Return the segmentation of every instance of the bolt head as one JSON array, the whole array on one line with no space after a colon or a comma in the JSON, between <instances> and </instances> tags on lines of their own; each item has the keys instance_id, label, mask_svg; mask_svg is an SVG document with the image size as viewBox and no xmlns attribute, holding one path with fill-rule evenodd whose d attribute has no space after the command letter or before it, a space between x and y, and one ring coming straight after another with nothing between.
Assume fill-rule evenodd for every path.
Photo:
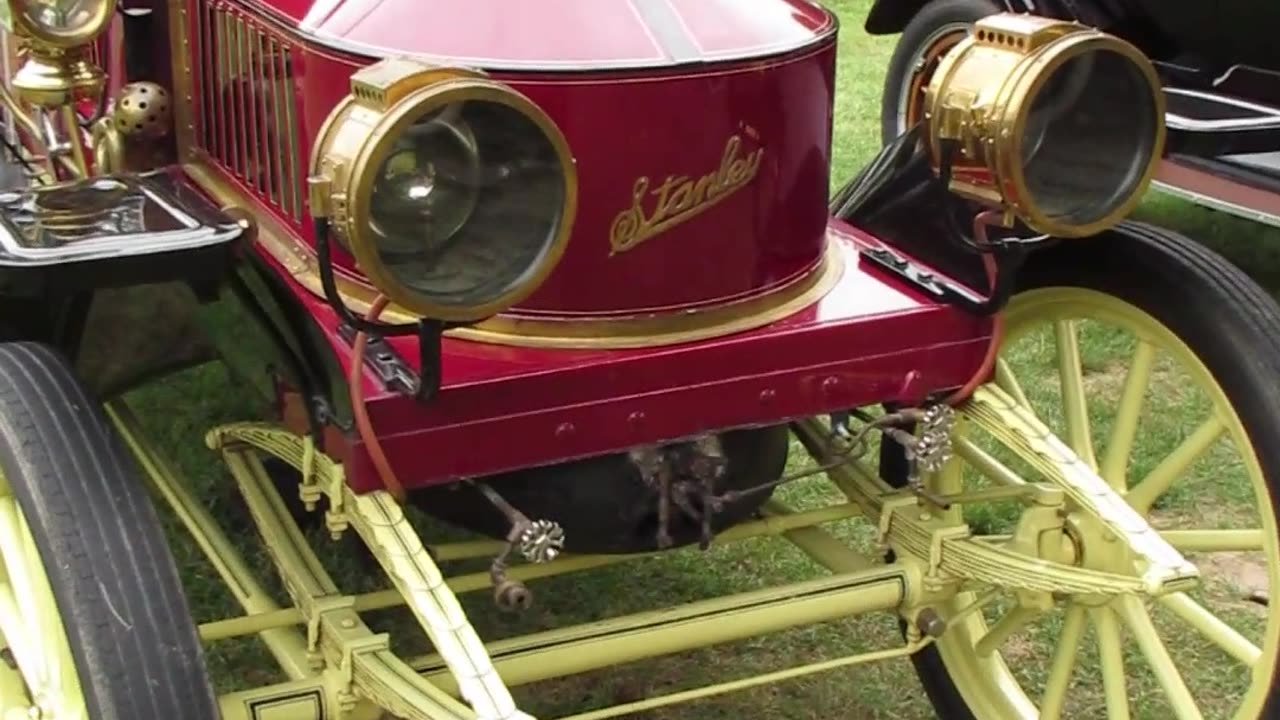
<instances>
[{"instance_id":1,"label":"bolt head","mask_svg":"<svg viewBox=\"0 0 1280 720\"><path fill-rule=\"evenodd\" d=\"M936 611L931 608L924 608L917 616L917 626L920 632L931 637L940 637L946 630L946 622Z\"/></svg>"}]
</instances>

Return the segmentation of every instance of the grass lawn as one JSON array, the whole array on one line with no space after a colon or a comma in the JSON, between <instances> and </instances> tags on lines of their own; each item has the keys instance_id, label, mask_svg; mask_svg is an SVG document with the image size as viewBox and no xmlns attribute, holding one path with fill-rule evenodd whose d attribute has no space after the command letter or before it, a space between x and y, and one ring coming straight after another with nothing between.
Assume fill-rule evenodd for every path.
<instances>
[{"instance_id":1,"label":"grass lawn","mask_svg":"<svg viewBox=\"0 0 1280 720\"><path fill-rule=\"evenodd\" d=\"M695 550L537 583L537 609L522 617L503 616L493 609L487 593L473 593L464 600L485 638L495 638L618 613L664 606L815 574L815 565L782 541L757 540L701 554ZM517 699L536 716L549 718L691 686L726 676L743 677L801 662L885 647L899 639L895 619L870 616L518 689ZM844 670L636 716L646 720L736 718L892 718L906 720L935 716L908 661L899 661ZM238 529L249 559L266 569L268 560L253 539L230 483L205 449L201 437L211 424L245 418L254 411L250 399L233 390L220 368L207 365L134 395L133 406L198 488L206 504ZM833 188L849 177L879 148L878 119L882 78L895 37L871 38L861 28L870 0L827 0L842 17ZM1137 215L1199 238L1250 271L1274 293L1280 288L1280 232L1153 194ZM1186 388L1175 367L1158 364L1132 473L1154 467L1205 411L1205 401ZM1191 472L1193 482L1164 497L1157 511L1170 520L1195 515L1203 522L1247 522L1243 480L1238 468L1215 451ZM1133 339L1108 327L1080 326L1085 380L1096 398L1120 387ZM1052 333L1038 332L1027 337L1010 355L1031 400L1049 416L1054 415L1058 381ZM211 646L209 657L222 690L279 680L265 652L252 641L227 641ZM205 621L240 613L192 544L179 540L176 548L199 620ZM1224 661L1215 649L1190 641L1179 652L1179 662L1208 714L1229 702L1236 687L1214 670ZM1235 599L1254 561L1243 556L1223 571L1223 588L1207 590L1206 601L1244 631L1257 628L1262 614ZM1025 683L1043 682L1044 658L1054 645L1050 628L1021 635L1004 651ZM425 652L420 633L403 612L385 611L371 619L377 627L398 628L397 642L406 653ZM371 589L356 571L359 558L340 543L330 546L336 575L354 590ZM787 488L781 495L794 506L808 506L832 498L826 484L812 482ZM1074 700L1072 717L1094 717L1101 707L1099 694L1087 690ZM998 510L970 518L983 532L1002 533L1011 519ZM1090 407L1096 439L1105 440L1110 427L1105 407ZM1168 717L1158 698L1134 705L1135 717ZM833 530L856 544L867 541L866 525L853 524ZM1085 658L1076 680L1085 685L1099 672L1092 658ZM422 530L430 539L451 536L447 530L425 522ZM1130 682L1154 688L1152 679L1139 669ZM210 402L192 406L190 397L210 398ZM1202 517L1207 504L1215 508L1213 518Z\"/></svg>"}]
</instances>

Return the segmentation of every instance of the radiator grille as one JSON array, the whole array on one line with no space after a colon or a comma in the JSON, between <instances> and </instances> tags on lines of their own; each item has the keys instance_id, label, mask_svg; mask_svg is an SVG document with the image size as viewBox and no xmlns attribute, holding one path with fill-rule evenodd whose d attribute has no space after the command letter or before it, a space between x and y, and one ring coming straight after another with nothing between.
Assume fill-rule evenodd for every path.
<instances>
[{"instance_id":1,"label":"radiator grille","mask_svg":"<svg viewBox=\"0 0 1280 720\"><path fill-rule=\"evenodd\" d=\"M196 144L213 160L289 218L301 219L304 178L300 166L296 112L297 93L292 80L292 46L276 33L239 12L235 6L216 0L199 0L194 15L197 57L193 70L198 88Z\"/></svg>"},{"instance_id":2,"label":"radiator grille","mask_svg":"<svg viewBox=\"0 0 1280 720\"><path fill-rule=\"evenodd\" d=\"M88 46L87 53L87 58L88 62L100 68L106 68L109 55L108 50L108 33L104 33Z\"/></svg>"}]
</instances>

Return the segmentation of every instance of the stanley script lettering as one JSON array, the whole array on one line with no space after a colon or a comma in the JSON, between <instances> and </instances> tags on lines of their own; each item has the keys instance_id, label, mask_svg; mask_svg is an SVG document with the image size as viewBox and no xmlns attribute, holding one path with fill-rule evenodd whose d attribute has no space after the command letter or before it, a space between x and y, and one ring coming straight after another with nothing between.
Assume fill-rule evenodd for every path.
<instances>
[{"instance_id":1,"label":"stanley script lettering","mask_svg":"<svg viewBox=\"0 0 1280 720\"><path fill-rule=\"evenodd\" d=\"M668 176L661 185L650 191L651 181L648 176L639 178L634 185L632 206L618 215L613 222L610 234L611 256L633 249L645 241L700 214L748 184L756 177L764 152L763 148L745 154L741 152L742 139L735 134L727 143L718 169L696 180L683 176ZM652 208L646 212L646 203L651 200Z\"/></svg>"}]
</instances>

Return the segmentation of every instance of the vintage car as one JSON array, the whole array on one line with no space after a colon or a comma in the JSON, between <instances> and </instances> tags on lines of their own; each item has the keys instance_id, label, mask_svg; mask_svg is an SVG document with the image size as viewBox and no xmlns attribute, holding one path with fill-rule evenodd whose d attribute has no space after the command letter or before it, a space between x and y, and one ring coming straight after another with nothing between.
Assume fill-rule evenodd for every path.
<instances>
[{"instance_id":1,"label":"vintage car","mask_svg":"<svg viewBox=\"0 0 1280 720\"><path fill-rule=\"evenodd\" d=\"M939 56L965 34L966 28L981 17L1004 11L1031 13L1088 24L1130 41L1153 61L1164 88L1168 133L1166 156L1155 176L1156 187L1201 205L1280 227L1280 45L1275 42L1274 29L1280 25L1280 4L1270 0L1231 0L1227 2L1166 2L1159 0L876 0L866 20L866 29L875 34L902 33L884 83L881 125L886 142L919 118L923 90Z\"/></svg>"},{"instance_id":2,"label":"vintage car","mask_svg":"<svg viewBox=\"0 0 1280 720\"><path fill-rule=\"evenodd\" d=\"M1280 574L1276 486L1280 466L1280 307L1246 276L1196 242L1125 218L1145 191L1164 150L1164 98L1154 66L1133 44L1085 25L1005 12L987 17L938 57L920 116L850 181L831 191L838 19L809 0L5 0L4 177L0 213L0 718L119 720L507 719L533 716L539 682L871 613L898 621L886 646L816 660L797 649L793 665L572 711L578 719L616 717L879 660L911 657L936 714L948 718L1278 717L1280 616L1268 606ZM482 633L458 596L483 590L507 614L556 603L531 581L672 555L713 563L733 542L771 537L805 552L824 573L508 637ZM185 424L217 396L193 393L139 405L137 392L211 358L237 378L233 393L267 397L261 411L208 426L202 438L236 504L206 496L147 427ZM218 679L207 644L256 641L278 668L222 667ZM214 620L192 613L215 580L243 612ZM1223 591L1243 562L1257 587ZM330 535L364 549L338 564ZM423 540L437 520L457 541ZM413 622L385 631L379 610Z\"/></svg>"}]
</instances>

